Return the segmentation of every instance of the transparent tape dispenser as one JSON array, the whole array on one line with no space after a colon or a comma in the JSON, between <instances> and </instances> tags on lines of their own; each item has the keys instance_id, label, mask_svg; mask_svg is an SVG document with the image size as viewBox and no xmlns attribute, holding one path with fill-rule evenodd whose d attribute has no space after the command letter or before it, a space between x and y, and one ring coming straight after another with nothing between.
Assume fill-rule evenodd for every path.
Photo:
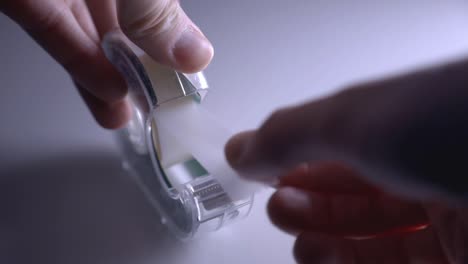
<instances>
[{"instance_id":1,"label":"transparent tape dispenser","mask_svg":"<svg viewBox=\"0 0 468 264\"><path fill-rule=\"evenodd\" d=\"M132 107L132 118L126 128L117 131L117 137L124 159L124 164L134 177L153 207L158 211L162 218L162 222L180 239L190 239L196 234L217 230L222 227L245 217L249 214L253 201L253 194L235 197L225 190L230 181L220 182L213 174L221 171L211 171L191 154L180 150L183 141L182 134L191 132L174 128L164 131L159 123L167 119L159 120L158 115L166 107L167 116L171 116L170 110L185 107L190 103L189 108L201 103L208 90L208 85L203 73L183 74L160 65L134 46L119 32L111 32L105 36L102 46L107 57L124 77L128 86L128 100ZM175 113L172 118L177 119L181 114ZM179 134L179 137L171 137L172 134ZM210 135L206 135L209 141Z\"/></svg>"}]
</instances>

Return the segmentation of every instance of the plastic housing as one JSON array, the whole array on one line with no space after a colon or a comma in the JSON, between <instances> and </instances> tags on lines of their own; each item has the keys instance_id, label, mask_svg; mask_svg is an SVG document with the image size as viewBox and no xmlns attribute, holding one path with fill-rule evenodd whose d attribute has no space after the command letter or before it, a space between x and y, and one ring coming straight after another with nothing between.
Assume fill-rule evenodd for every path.
<instances>
[{"instance_id":1,"label":"plastic housing","mask_svg":"<svg viewBox=\"0 0 468 264\"><path fill-rule=\"evenodd\" d=\"M154 208L159 212L162 222L178 237L182 239L188 239L199 233L215 231L228 224L243 218L249 214L253 201L253 194L249 199L241 200L232 200L216 179L201 167L196 160L189 158L175 167L165 168L161 164L158 141L163 139L158 138L157 125L152 117L154 111L158 111L158 106L170 101L190 97L201 103L208 89L208 85L203 73L189 74L183 74L160 65L153 61L140 50L136 48L119 32L111 32L105 36L102 45L107 57L124 77L128 86L128 100L132 106L132 118L127 127L118 131L116 137L123 156L125 168L131 173Z\"/></svg>"}]
</instances>

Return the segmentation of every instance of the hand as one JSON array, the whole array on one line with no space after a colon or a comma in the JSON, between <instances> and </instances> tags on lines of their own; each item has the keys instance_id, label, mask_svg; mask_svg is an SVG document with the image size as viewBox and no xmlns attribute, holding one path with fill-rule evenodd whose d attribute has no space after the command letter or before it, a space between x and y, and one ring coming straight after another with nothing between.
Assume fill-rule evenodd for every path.
<instances>
[{"instance_id":1,"label":"hand","mask_svg":"<svg viewBox=\"0 0 468 264\"><path fill-rule=\"evenodd\" d=\"M338 163L323 162L317 164L303 165L294 171L282 177L278 189L269 201L268 210L272 222L285 231L298 236L294 248L294 255L299 263L336 263L343 264L380 263L399 264L403 263L446 264L465 263L467 259L465 254L468 237L466 233L468 216L468 209L455 209L429 202L424 203L400 198L384 192L376 187L365 182L351 169Z\"/></svg>"},{"instance_id":2,"label":"hand","mask_svg":"<svg viewBox=\"0 0 468 264\"><path fill-rule=\"evenodd\" d=\"M67 1L58 0L1 0L0 5L0 10L10 17L22 27L53 57L68 71L82 96L97 120L105 128L117 128L123 126L129 118L129 111L124 99L126 92L126 84L119 74L106 59L100 47L100 42L104 34L111 30L120 28L131 40L159 62L184 72L193 72L201 70L208 65L213 55L213 49L210 43L182 10L177 0L74 0Z\"/></svg>"},{"instance_id":3,"label":"hand","mask_svg":"<svg viewBox=\"0 0 468 264\"><path fill-rule=\"evenodd\" d=\"M463 204L467 190L468 134L468 89L468 62L461 61L384 80L354 86L328 98L281 110L273 114L258 130L242 133L231 139L226 148L226 154L230 163L240 174L249 179L266 182L279 182L278 189L269 202L269 210L272 221L281 228L298 236L295 251L299 263L465 263L468 259L465 248L468 241L468 211Z\"/></svg>"}]
</instances>

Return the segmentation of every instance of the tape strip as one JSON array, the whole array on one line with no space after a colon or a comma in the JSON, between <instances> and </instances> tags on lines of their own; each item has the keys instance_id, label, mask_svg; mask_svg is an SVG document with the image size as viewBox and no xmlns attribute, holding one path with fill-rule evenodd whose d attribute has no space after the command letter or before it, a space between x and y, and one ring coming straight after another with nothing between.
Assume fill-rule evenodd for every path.
<instances>
[{"instance_id":1,"label":"tape strip","mask_svg":"<svg viewBox=\"0 0 468 264\"><path fill-rule=\"evenodd\" d=\"M224 154L224 147L232 133L220 126L214 117L208 112L203 109L203 105L197 104L191 97L185 98L166 103L158 107L153 114L158 127L160 139L164 140L172 137L172 140L176 140L179 146L189 153L191 153L204 168L216 179L217 179L226 192L230 195L232 199L244 199L250 197L254 192L259 191L262 185L243 180L238 175L228 164Z\"/></svg>"}]
</instances>

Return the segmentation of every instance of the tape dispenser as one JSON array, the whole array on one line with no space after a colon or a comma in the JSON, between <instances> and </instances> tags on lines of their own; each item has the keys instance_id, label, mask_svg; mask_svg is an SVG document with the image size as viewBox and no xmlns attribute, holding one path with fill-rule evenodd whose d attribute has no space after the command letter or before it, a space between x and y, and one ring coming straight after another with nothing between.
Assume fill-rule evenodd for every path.
<instances>
[{"instance_id":1,"label":"tape dispenser","mask_svg":"<svg viewBox=\"0 0 468 264\"><path fill-rule=\"evenodd\" d=\"M102 44L106 56L124 77L128 86L128 100L132 108L132 118L126 127L116 132L117 141L124 160L124 166L135 179L150 203L158 212L161 217L161 221L178 237L182 239L189 239L199 234L216 230L245 217L249 214L253 203L253 195L242 199L233 199L225 190L221 183L192 156L188 155L181 157L174 158L172 162L162 162L162 158L165 154L161 144L164 139L159 138L158 125L153 115L162 105L184 98L189 98L198 103L202 102L209 88L204 73L187 74L181 73L158 64L142 51L129 42L122 33L117 31L108 33L105 37Z\"/></svg>"}]
</instances>

